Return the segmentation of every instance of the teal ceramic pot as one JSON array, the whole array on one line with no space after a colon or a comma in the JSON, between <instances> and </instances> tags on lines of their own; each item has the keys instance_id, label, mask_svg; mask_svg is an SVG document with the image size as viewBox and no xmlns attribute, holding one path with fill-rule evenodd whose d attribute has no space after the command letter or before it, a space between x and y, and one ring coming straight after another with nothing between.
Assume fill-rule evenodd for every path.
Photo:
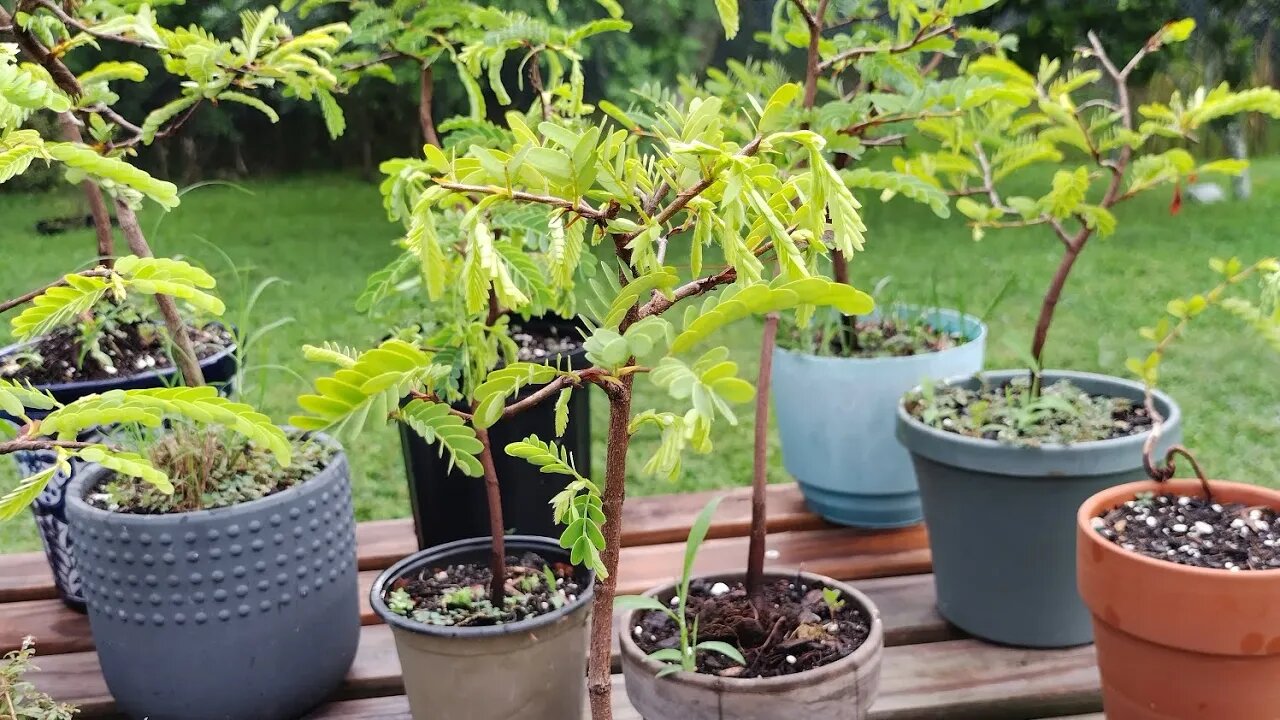
<instances>
[{"instance_id":1,"label":"teal ceramic pot","mask_svg":"<svg viewBox=\"0 0 1280 720\"><path fill-rule=\"evenodd\" d=\"M1092 621L1076 586L1076 512L1085 499L1109 487L1147 478L1142 463L1142 447L1150 433L1094 442L1023 447L938 430L921 422L898 406L898 437L911 453L921 490L932 553L939 611L948 621L977 637L1009 645L1048 648L1092 643ZM1139 383L1098 374L1063 371L1045 371L1046 385L1066 379L1088 393L1142 402L1145 390ZM1169 396L1156 392L1156 407L1166 420L1157 455L1181 439L1181 411ZM975 388L983 381L997 386L1026 370L987 372L980 378L959 378L951 382Z\"/></svg>"},{"instance_id":2,"label":"teal ceramic pot","mask_svg":"<svg viewBox=\"0 0 1280 720\"><path fill-rule=\"evenodd\" d=\"M851 358L818 356L779 348L774 352L773 396L786 470L797 480L809 508L829 521L854 527L889 528L911 525L922 520L921 502L910 457L894 438L895 411L903 395L926 380L974 374L982 369L987 329L977 318L941 308L925 313L932 324L948 331L962 333L969 342L940 352L905 357ZM904 314L918 311L904 308Z\"/></svg>"}]
</instances>

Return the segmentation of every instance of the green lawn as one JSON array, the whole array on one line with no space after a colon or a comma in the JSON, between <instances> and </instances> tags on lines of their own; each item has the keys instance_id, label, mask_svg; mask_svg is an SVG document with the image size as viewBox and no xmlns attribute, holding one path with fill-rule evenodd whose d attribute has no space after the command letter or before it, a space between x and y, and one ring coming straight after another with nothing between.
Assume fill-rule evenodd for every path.
<instances>
[{"instance_id":1,"label":"green lawn","mask_svg":"<svg viewBox=\"0 0 1280 720\"><path fill-rule=\"evenodd\" d=\"M320 176L248 183L247 191L212 186L189 194L152 236L157 254L185 254L208 266L223 282L222 290L233 310L241 293L214 243L255 280L274 275L288 282L267 291L252 322L261 325L283 315L295 321L270 335L252 361L311 374L297 351L301 343L333 340L360 346L376 340L382 331L350 310L367 274L392 259L395 228L386 222L375 185L346 177ZM1060 305L1048 352L1048 365L1123 374L1123 360L1142 346L1135 330L1157 318L1167 299L1213 283L1208 257L1238 255L1247 260L1280 251L1271 223L1280 219L1280 160L1265 160L1255 165L1255 197L1247 203L1205 207L1187 204L1178 216L1168 215L1168 192L1142 198L1120 210L1121 231L1086 250ZM1026 346L1042 292L1059 257L1060 244L1039 230L993 232L978 244L957 220L941 221L923 208L898 199L884 206L872 196L864 199L869 249L854 262L855 279L864 287L889 274L895 297L980 310L1011 276L1012 289L993 316L987 363L994 368L1017 363L1015 346ZM1201 321L1166 366L1164 387L1181 401L1187 417L1187 440L1214 475L1280 486L1280 457L1269 451L1280 424L1280 360L1229 318L1216 314ZM0 294L8 298L90 258L94 244L89 230L48 238L30 231L38 218L76 207L67 197L0 196ZM379 428L350 450L356 476L357 508L361 520L407 515L407 493L395 434ZM631 477L632 495L743 485L749 482L752 413L746 407L739 427L718 430L716 455L688 457L678 484ZM284 370L266 373L249 398L275 417L285 418L304 383ZM743 322L726 338L746 377L755 375L759 325ZM32 523L22 517L0 528L0 551L37 549ZM785 480L774 434L770 479ZM599 400L593 406L593 427L605 427L605 405ZM638 396L637 407L657 406L663 400L647 390ZM634 460L652 444L648 436L634 442ZM4 462L0 482L12 483L12 470ZM601 431L595 457L605 456ZM149 214L145 227L154 227L158 215Z\"/></svg>"}]
</instances>

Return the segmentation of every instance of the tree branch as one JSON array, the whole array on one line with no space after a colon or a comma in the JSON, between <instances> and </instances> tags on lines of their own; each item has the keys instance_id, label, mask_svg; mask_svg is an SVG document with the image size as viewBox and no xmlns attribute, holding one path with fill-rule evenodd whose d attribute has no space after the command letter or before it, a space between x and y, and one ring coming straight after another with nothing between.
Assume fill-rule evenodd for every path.
<instances>
[{"instance_id":1,"label":"tree branch","mask_svg":"<svg viewBox=\"0 0 1280 720\"><path fill-rule=\"evenodd\" d=\"M820 72L825 72L835 65L843 63L863 56L881 53L898 54L908 51L933 38L949 33L954 30L954 24L948 24L926 32L924 27L909 41L900 45L886 47L882 46L869 46L849 49L819 64L818 68Z\"/></svg>"},{"instance_id":2,"label":"tree branch","mask_svg":"<svg viewBox=\"0 0 1280 720\"><path fill-rule=\"evenodd\" d=\"M47 450L59 448L74 450L103 446L102 443L33 438L19 438L11 441L0 442L0 455L9 454L17 452Z\"/></svg>"},{"instance_id":3,"label":"tree branch","mask_svg":"<svg viewBox=\"0 0 1280 720\"><path fill-rule=\"evenodd\" d=\"M18 297L0 303L0 314L4 313L37 297L52 288L68 285L64 277L28 292ZM76 274L87 277L110 277L110 271L96 269L81 272Z\"/></svg>"},{"instance_id":4,"label":"tree branch","mask_svg":"<svg viewBox=\"0 0 1280 720\"><path fill-rule=\"evenodd\" d=\"M36 0L37 4L47 9L52 13L65 25L73 29L91 36L95 38L142 47L152 47L151 45L140 39L98 32L78 21L63 11L59 5L51 0Z\"/></svg>"},{"instance_id":5,"label":"tree branch","mask_svg":"<svg viewBox=\"0 0 1280 720\"><path fill-rule=\"evenodd\" d=\"M699 182L680 192L675 199L653 218L655 224L660 225L670 220L674 215L687 206L689 202L703 192L715 182L717 173L712 172L710 177L703 178ZM756 136L749 143L736 153L735 157L752 157L758 153L764 136ZM637 230L620 236L619 241L624 245L637 237L644 229Z\"/></svg>"},{"instance_id":6,"label":"tree branch","mask_svg":"<svg viewBox=\"0 0 1280 720\"><path fill-rule=\"evenodd\" d=\"M185 323L182 319L173 298L169 295L157 294L155 300L164 318L167 329L177 349L175 360L187 385L192 386L204 385L205 381L200 364ZM154 257L139 224L135 212L127 202L117 198L116 203L117 216L120 226L132 252L139 257Z\"/></svg>"},{"instance_id":7,"label":"tree branch","mask_svg":"<svg viewBox=\"0 0 1280 720\"><path fill-rule=\"evenodd\" d=\"M456 192L489 195L497 195L524 202L538 203L569 210L585 217L595 220L609 220L608 212L593 209L583 201L575 202L561 198L520 191L511 190L498 186L473 185L443 181L438 179L434 182L439 186Z\"/></svg>"}]
</instances>

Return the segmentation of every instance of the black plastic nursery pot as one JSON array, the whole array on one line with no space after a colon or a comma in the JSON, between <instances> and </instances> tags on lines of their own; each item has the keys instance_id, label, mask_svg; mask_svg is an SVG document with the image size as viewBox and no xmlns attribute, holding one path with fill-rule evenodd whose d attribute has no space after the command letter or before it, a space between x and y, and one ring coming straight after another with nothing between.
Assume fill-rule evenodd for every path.
<instances>
[{"instance_id":1,"label":"black plastic nursery pot","mask_svg":"<svg viewBox=\"0 0 1280 720\"><path fill-rule=\"evenodd\" d=\"M1142 447L1149 434L1068 445L1016 446L934 429L912 416L899 405L897 436L911 454L921 491L933 560L939 612L950 622L976 637L1016 646L1052 648L1088 644L1093 639L1090 614L1076 587L1075 552L1075 516L1077 508L1092 495L1111 486L1143 479ZM1145 389L1138 383L1104 375L1067 371L1045 371L1045 385L1067 379L1087 393L1142 402ZM1156 407L1166 419L1159 452L1181 439L1181 411L1171 398L1157 391ZM996 385L1026 374L1025 370L987 372L978 377L953 379L944 385Z\"/></svg>"},{"instance_id":2,"label":"black plastic nursery pot","mask_svg":"<svg viewBox=\"0 0 1280 720\"><path fill-rule=\"evenodd\" d=\"M69 484L85 463L73 458L70 462L70 472L58 471L31 506L59 596L70 608L83 612L85 607L79 571L69 544L66 510L66 492ZM66 404L86 396L110 391L165 387L174 384L177 372L176 366L151 370L117 379L48 384L35 387L50 393L60 402ZM237 347L233 345L201 361L200 365L207 383L217 386L223 394L228 394L237 371ZM21 476L27 477L46 469L54 463L57 454L51 451L24 451L13 454ZM27 347L29 343L0 348L0 357L18 352ZM95 431L79 439L90 442L99 436ZM32 417L42 417L45 412L32 412ZM0 422L13 419L0 414Z\"/></svg>"},{"instance_id":3,"label":"black plastic nursery pot","mask_svg":"<svg viewBox=\"0 0 1280 720\"><path fill-rule=\"evenodd\" d=\"M826 720L865 720L877 696L884 643L881 613L868 597L849 584L807 572L772 570L765 572L765 580L785 579L838 589L844 599L859 606L870 621L870 633L864 643L851 654L835 662L804 672L777 677L741 679L681 671L658 679L662 664L646 656L627 629L638 626L640 611L632 611L623 618L620 634L621 659L628 699L645 720L766 720L822 718ZM645 592L667 604L677 591L675 582ZM744 581L745 571L705 577L706 581L734 584Z\"/></svg>"},{"instance_id":4,"label":"black plastic nursery pot","mask_svg":"<svg viewBox=\"0 0 1280 720\"><path fill-rule=\"evenodd\" d=\"M487 563L492 541L485 537L457 541L414 553L383 572L371 587L370 602L375 613L392 628L412 717L416 720L463 718L470 720L510 720L517 718L554 720L583 718L585 702L587 652L594 578L588 570L578 569L586 589L576 599L546 614L532 619L501 625L480 627L443 627L420 623L391 612L383 599L388 587L400 578L422 569L466 563ZM548 538L512 535L505 538L508 555L534 551L548 562L569 562L569 553Z\"/></svg>"},{"instance_id":5,"label":"black plastic nursery pot","mask_svg":"<svg viewBox=\"0 0 1280 720\"><path fill-rule=\"evenodd\" d=\"M224 508L168 515L145 515L111 512L92 506L85 498L111 477L110 471L90 465L71 482L67 507L75 556L81 571L93 637L106 682L121 711L135 720L292 720L327 698L342 682L356 651L360 629L355 532L347 458L340 451L327 467L300 485L258 500Z\"/></svg>"},{"instance_id":6,"label":"black plastic nursery pot","mask_svg":"<svg viewBox=\"0 0 1280 720\"><path fill-rule=\"evenodd\" d=\"M488 505L483 480L468 477L455 468L450 470L447 457L442 457L439 447L429 443L401 423L402 452L409 481L410 499L419 548L428 548L458 540L483 536L489 533ZM510 418L502 419L489 429L495 468L500 485L505 528L509 532L533 536L558 537L562 529L556 525L550 507L551 499L564 489L570 477L542 472L527 461L509 456L502 449L533 434L547 440L555 437L555 402L549 400ZM574 390L569 403L569 420L565 433L556 441L572 453L579 471L589 477L591 444L589 393L586 387ZM563 319L521 322L525 329L536 330L554 327L558 333L577 337L576 325ZM568 364L575 370L590 367L583 349L567 355ZM540 388L525 388L518 397L523 398Z\"/></svg>"}]
</instances>

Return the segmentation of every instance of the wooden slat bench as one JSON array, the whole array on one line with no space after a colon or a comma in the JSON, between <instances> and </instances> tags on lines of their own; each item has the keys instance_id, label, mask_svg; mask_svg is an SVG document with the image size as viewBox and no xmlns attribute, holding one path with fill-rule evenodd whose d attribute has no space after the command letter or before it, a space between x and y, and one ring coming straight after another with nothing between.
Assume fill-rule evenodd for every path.
<instances>
[{"instance_id":1,"label":"wooden slat bench","mask_svg":"<svg viewBox=\"0 0 1280 720\"><path fill-rule=\"evenodd\" d=\"M803 568L858 583L883 612L887 646L880 697L871 716L877 720L925 718L1058 718L1062 720L1100 720L1099 684L1092 647L1047 652L1000 647L966 637L936 614L927 538L922 526L879 533L832 527L807 511L794 484L770 487L769 566ZM83 718L114 718L117 712L103 680L85 617L64 607L55 597L50 576L42 556L31 554L0 556L0 654L14 649L27 634L36 638L40 670L30 679L57 699L78 704ZM712 494L726 496L697 562L701 572L740 568L745 560L750 509L747 489L632 499L623 520L624 546L618 579L621 592L638 592L671 578L679 569L689 524ZM361 573L363 631L357 656L345 683L331 702L308 716L309 720L409 719L391 633L370 611L365 596L377 572L415 549L412 528L407 520L363 522L357 534ZM641 720L627 703L620 674L615 676L616 720Z\"/></svg>"}]
</instances>

